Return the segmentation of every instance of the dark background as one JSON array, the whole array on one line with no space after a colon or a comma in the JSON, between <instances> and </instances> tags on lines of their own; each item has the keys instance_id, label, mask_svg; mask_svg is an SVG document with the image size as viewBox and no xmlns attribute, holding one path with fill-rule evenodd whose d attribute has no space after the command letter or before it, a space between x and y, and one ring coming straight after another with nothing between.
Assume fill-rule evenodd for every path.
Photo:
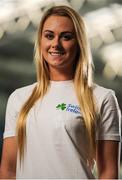
<instances>
[{"instance_id":1,"label":"dark background","mask_svg":"<svg viewBox=\"0 0 122 180\"><path fill-rule=\"evenodd\" d=\"M94 62L95 66L94 77L96 83L105 87L115 90L118 100L121 111L122 109L122 88L121 84L122 76L122 0L82 0L48 1L38 0L31 1L23 0L1 0L0 3L0 69L0 157L2 146L3 136L5 117L5 112L7 100L10 94L17 88L28 85L36 81L35 74L35 68L33 60L33 54L34 42L36 35L37 29L41 16L46 8L58 3L71 5L75 9L83 16L86 21L92 52Z\"/></svg>"}]
</instances>

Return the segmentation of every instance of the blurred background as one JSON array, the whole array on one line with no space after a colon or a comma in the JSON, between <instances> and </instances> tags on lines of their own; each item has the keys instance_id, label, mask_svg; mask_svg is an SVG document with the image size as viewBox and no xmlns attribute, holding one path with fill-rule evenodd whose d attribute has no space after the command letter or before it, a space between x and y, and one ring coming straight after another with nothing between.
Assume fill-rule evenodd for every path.
<instances>
[{"instance_id":1,"label":"blurred background","mask_svg":"<svg viewBox=\"0 0 122 180\"><path fill-rule=\"evenodd\" d=\"M35 68L33 60L33 53L34 43L36 35L39 22L44 10L49 7L54 5L63 4L69 5L72 7L82 15L86 21L93 57L94 62L95 66L94 78L96 83L105 87L115 90L118 100L121 111L122 109L122 54L122 0L0 0L0 156L1 158L2 143L4 127L5 117L5 112L7 100L9 95L17 88L28 85L36 81L35 74Z\"/></svg>"}]
</instances>

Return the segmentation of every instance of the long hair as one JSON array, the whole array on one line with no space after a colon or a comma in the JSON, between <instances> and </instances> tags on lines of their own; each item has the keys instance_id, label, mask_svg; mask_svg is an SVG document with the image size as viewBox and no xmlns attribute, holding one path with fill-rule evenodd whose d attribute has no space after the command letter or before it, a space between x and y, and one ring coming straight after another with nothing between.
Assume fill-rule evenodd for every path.
<instances>
[{"instance_id":1,"label":"long hair","mask_svg":"<svg viewBox=\"0 0 122 180\"><path fill-rule=\"evenodd\" d=\"M92 61L91 54L87 38L86 29L83 18L76 12L71 8L67 6L54 6L47 10L44 14L41 20L39 27L37 38L35 45L35 52L34 50L35 56L35 62L37 70L37 83L33 90L32 94L30 96L24 104L19 114L17 126L18 147L20 158L20 163L24 156L24 148L26 144L26 124L27 116L31 108L32 108L39 98L43 98L47 91L49 87L50 83L50 77L49 72L48 65L44 59L41 50L40 46L41 46L40 38L41 36L44 23L47 18L52 15L64 16L69 17L72 21L74 25L77 40L79 48L77 59L77 62L75 66L75 69L73 81L77 97L81 111L83 115L84 121L88 135L90 146L91 155L96 152L95 151L95 132L96 118L96 114L95 101L93 95L93 90L92 69L93 64Z\"/></svg>"}]
</instances>

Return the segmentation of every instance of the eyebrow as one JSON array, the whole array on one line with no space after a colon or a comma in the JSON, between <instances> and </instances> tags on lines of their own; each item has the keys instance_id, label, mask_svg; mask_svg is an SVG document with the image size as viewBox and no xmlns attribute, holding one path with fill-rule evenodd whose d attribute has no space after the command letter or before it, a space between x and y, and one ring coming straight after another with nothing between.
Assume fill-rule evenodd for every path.
<instances>
[{"instance_id":1,"label":"eyebrow","mask_svg":"<svg viewBox=\"0 0 122 180\"><path fill-rule=\"evenodd\" d=\"M73 34L74 36L74 32L68 31L64 31L60 33L63 34L67 34L65 33ZM53 31L49 30L45 30L44 33L48 32L51 33L55 33Z\"/></svg>"}]
</instances>

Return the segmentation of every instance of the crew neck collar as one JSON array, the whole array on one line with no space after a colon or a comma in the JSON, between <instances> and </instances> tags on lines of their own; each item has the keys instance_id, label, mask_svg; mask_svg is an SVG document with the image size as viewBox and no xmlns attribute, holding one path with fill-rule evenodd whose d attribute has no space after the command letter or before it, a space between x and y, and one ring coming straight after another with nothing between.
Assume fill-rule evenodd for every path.
<instances>
[{"instance_id":1,"label":"crew neck collar","mask_svg":"<svg viewBox=\"0 0 122 180\"><path fill-rule=\"evenodd\" d=\"M72 82L74 80L72 79L68 80L50 80L50 82L60 83L61 82Z\"/></svg>"},{"instance_id":2,"label":"crew neck collar","mask_svg":"<svg viewBox=\"0 0 122 180\"><path fill-rule=\"evenodd\" d=\"M58 81L50 80L50 84L53 85L65 85L72 84L73 83L73 79L69 80L63 80L59 81L61 80Z\"/></svg>"}]
</instances>

